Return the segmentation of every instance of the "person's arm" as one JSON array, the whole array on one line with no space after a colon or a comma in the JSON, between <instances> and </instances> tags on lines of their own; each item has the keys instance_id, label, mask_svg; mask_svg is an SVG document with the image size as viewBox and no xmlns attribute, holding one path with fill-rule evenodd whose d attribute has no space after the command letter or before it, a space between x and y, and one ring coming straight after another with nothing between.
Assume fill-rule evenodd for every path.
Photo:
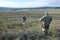
<instances>
[{"instance_id":1,"label":"person's arm","mask_svg":"<svg viewBox=\"0 0 60 40\"><path fill-rule=\"evenodd\" d=\"M50 21L52 21L52 17L51 16Z\"/></svg>"},{"instance_id":2,"label":"person's arm","mask_svg":"<svg viewBox=\"0 0 60 40\"><path fill-rule=\"evenodd\" d=\"M52 18L51 16L50 18L50 23L48 24L51 24Z\"/></svg>"},{"instance_id":3,"label":"person's arm","mask_svg":"<svg viewBox=\"0 0 60 40\"><path fill-rule=\"evenodd\" d=\"M36 20L35 22L43 21L45 17L44 15L42 18L41 16L41 18Z\"/></svg>"},{"instance_id":4,"label":"person's arm","mask_svg":"<svg viewBox=\"0 0 60 40\"><path fill-rule=\"evenodd\" d=\"M40 18L39 21L43 21L45 17L46 16L44 16Z\"/></svg>"}]
</instances>

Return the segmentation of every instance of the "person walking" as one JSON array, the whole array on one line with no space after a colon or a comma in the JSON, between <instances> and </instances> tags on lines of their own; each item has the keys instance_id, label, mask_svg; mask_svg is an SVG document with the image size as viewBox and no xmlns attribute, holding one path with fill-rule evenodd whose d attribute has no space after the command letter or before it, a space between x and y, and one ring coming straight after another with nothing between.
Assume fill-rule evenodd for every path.
<instances>
[{"instance_id":1,"label":"person walking","mask_svg":"<svg viewBox=\"0 0 60 40\"><path fill-rule=\"evenodd\" d=\"M43 16L39 19L42 23L42 30L46 36L48 33L49 25L51 24L52 18L53 17L49 16L48 12L45 12L45 15Z\"/></svg>"}]
</instances>

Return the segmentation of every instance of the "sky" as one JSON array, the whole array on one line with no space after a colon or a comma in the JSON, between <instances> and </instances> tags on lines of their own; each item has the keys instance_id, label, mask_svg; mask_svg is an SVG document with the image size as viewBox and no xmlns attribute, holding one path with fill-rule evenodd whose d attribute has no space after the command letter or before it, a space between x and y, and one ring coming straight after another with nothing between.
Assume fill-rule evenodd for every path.
<instances>
[{"instance_id":1,"label":"sky","mask_svg":"<svg viewBox=\"0 0 60 40\"><path fill-rule=\"evenodd\" d=\"M34 7L42 7L47 6L56 7L60 7L60 0L0 0L0 7L10 7L17 8L21 8Z\"/></svg>"}]
</instances>

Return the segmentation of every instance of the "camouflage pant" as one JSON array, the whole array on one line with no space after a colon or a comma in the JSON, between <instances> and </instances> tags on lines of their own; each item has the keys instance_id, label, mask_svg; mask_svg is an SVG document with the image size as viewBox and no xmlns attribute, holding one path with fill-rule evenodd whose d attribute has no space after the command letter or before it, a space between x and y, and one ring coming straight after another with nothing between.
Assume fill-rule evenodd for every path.
<instances>
[{"instance_id":1,"label":"camouflage pant","mask_svg":"<svg viewBox=\"0 0 60 40\"><path fill-rule=\"evenodd\" d=\"M42 29L42 30L46 36L48 34L49 24L48 26L44 26Z\"/></svg>"}]
</instances>

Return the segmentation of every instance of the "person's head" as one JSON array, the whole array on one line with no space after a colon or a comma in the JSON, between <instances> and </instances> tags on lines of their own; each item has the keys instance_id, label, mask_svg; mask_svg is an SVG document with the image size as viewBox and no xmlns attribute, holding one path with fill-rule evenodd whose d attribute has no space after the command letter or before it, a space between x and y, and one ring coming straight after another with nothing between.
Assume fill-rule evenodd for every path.
<instances>
[{"instance_id":1,"label":"person's head","mask_svg":"<svg viewBox=\"0 0 60 40\"><path fill-rule=\"evenodd\" d=\"M46 17L48 14L49 16L48 12L45 12Z\"/></svg>"}]
</instances>

